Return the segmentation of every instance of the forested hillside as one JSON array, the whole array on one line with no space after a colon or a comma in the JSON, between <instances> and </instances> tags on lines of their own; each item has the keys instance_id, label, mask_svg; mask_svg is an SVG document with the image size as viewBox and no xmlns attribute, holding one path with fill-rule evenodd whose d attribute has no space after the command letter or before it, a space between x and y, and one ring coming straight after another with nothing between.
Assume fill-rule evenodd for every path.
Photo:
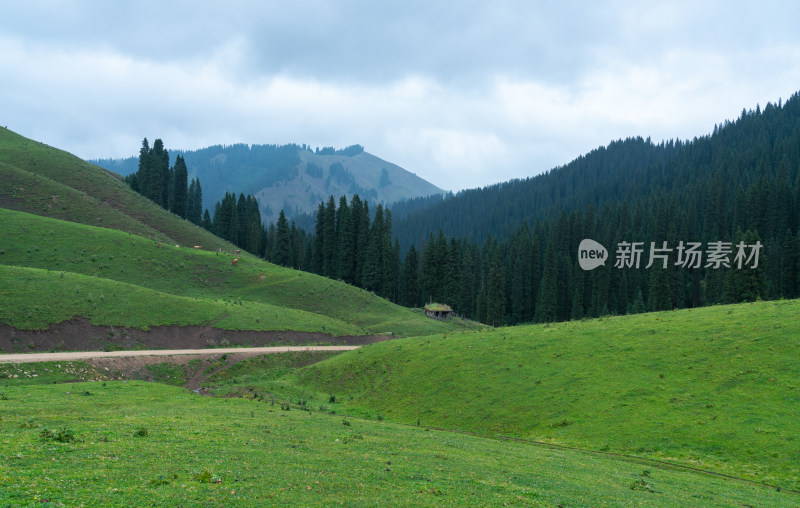
<instances>
[{"instance_id":1,"label":"forested hillside","mask_svg":"<svg viewBox=\"0 0 800 508\"><path fill-rule=\"evenodd\" d=\"M658 144L639 138L615 142L541 176L464 192L394 222L393 227L402 245L423 244L419 282L422 291L417 302L431 298L450 303L460 312L491 323L561 320L606 314L668 309L767 298L792 298L798 295L798 229L800 206L800 97L797 93L787 101L743 111L738 119L715 127L713 133L687 142L671 141ZM578 245L583 238L592 238L608 248L610 261L593 271L583 271L578 264ZM641 266L617 266L620 242L642 242ZM698 242L703 259L698 266L681 258L688 242ZM713 242L724 242L725 264L709 263ZM669 249L649 269L651 246ZM752 263L740 269L738 242ZM758 241L762 246L755 269L752 248Z\"/></svg>"},{"instance_id":2,"label":"forested hillside","mask_svg":"<svg viewBox=\"0 0 800 508\"><path fill-rule=\"evenodd\" d=\"M559 212L583 209L592 202L599 211L604 205L627 202L630 207L647 199L663 197L679 204L695 203L697 216L704 217L722 231L735 232L734 218L744 214L742 199L758 200L757 195L786 185L796 195L797 183L800 103L796 94L784 104L767 104L765 109L743 110L739 119L714 126L713 134L687 141L671 140L655 144L650 139L634 138L612 142L549 172L523 180L514 180L485 188L462 191L451 199L432 201L429 207L403 214L395 213L394 229L404 249L414 241L418 247L422 235L442 229L445 235L482 242L491 234L496 238L507 238L525 222L532 226L536 219L555 218ZM776 202L767 202L752 203L756 209L748 213L765 217L773 213L766 208L778 206ZM772 224L776 228L783 231L785 224Z\"/></svg>"},{"instance_id":3,"label":"forested hillside","mask_svg":"<svg viewBox=\"0 0 800 508\"><path fill-rule=\"evenodd\" d=\"M460 314L491 324L542 322L763 299L792 298L800 295L798 230L800 207L800 97L796 93L787 101L743 111L738 119L715 126L712 134L689 141L671 141L654 144L650 139L633 138L609 144L543 175L463 192L452 197L419 200L398 206L400 220L384 210L381 229L399 238L401 267L393 253L399 249L386 240L376 266L381 266L391 292L370 287L408 307L432 300L448 303ZM318 213L315 234L310 236L305 250L309 269L337 278L336 264L321 270L311 262L353 235L346 223L333 220L340 215L333 200ZM589 272L579 267L577 246L587 237L608 248L606 263Z\"/></svg>"}]
</instances>

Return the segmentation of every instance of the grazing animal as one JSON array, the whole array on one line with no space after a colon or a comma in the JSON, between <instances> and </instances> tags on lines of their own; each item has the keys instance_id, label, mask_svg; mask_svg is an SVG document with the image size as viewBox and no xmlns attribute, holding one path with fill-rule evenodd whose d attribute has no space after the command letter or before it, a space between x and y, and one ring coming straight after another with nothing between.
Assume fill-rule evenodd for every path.
<instances>
[{"instance_id":1,"label":"grazing animal","mask_svg":"<svg viewBox=\"0 0 800 508\"><path fill-rule=\"evenodd\" d=\"M239 260L238 258L234 258L231 262L231 266L233 266L237 265Z\"/></svg>"},{"instance_id":2,"label":"grazing animal","mask_svg":"<svg viewBox=\"0 0 800 508\"><path fill-rule=\"evenodd\" d=\"M202 246L200 245L195 245L194 248L197 249L202 249Z\"/></svg>"},{"instance_id":3,"label":"grazing animal","mask_svg":"<svg viewBox=\"0 0 800 508\"><path fill-rule=\"evenodd\" d=\"M238 254L242 251L240 249L236 249L234 252L237 254Z\"/></svg>"},{"instance_id":4,"label":"grazing animal","mask_svg":"<svg viewBox=\"0 0 800 508\"><path fill-rule=\"evenodd\" d=\"M162 242L158 242L158 248L162 248Z\"/></svg>"}]
</instances>

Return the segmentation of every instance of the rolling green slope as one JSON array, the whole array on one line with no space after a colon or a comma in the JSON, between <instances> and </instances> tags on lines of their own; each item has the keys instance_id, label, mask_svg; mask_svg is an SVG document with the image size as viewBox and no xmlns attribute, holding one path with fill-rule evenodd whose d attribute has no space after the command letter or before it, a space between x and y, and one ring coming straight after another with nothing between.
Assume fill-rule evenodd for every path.
<instances>
[{"instance_id":1,"label":"rolling green slope","mask_svg":"<svg viewBox=\"0 0 800 508\"><path fill-rule=\"evenodd\" d=\"M391 341L344 354L302 370L296 382L307 389L336 396L347 411L382 415L396 421L496 435L503 434L602 451L619 452L680 462L800 490L800 320L800 301L792 300L647 314L550 325L529 326Z\"/></svg>"},{"instance_id":2,"label":"rolling green slope","mask_svg":"<svg viewBox=\"0 0 800 508\"><path fill-rule=\"evenodd\" d=\"M372 422L313 412L276 410L277 406L251 400L202 397L180 388L153 383L103 381L75 384L43 384L59 367L72 372L82 371L81 364L2 366L1 373L18 377L3 385L0 403L0 456L0 505L178 506L313 506L338 504L364 506L505 506L796 506L798 495L730 479L591 454L410 427L387 422ZM22 384L24 378L36 384Z\"/></svg>"},{"instance_id":3,"label":"rolling green slope","mask_svg":"<svg viewBox=\"0 0 800 508\"><path fill-rule=\"evenodd\" d=\"M270 264L250 256L240 257L237 266L231 266L232 255L163 244L124 232L52 219L15 211L0 209L0 265L19 266L74 273L131 284L173 295L196 298L237 300L252 304L265 304L316 313L350 325L367 333L394 333L400 335L439 333L455 329L460 325L432 320L417 312L395 305L368 292L330 279ZM47 313L37 318L48 324L63 320L63 314ZM93 305L99 306L111 304L95 301ZM38 305L35 297L29 305Z\"/></svg>"},{"instance_id":4,"label":"rolling green slope","mask_svg":"<svg viewBox=\"0 0 800 508\"><path fill-rule=\"evenodd\" d=\"M304 311L247 301L240 302L215 299L182 297L108 279L66 272L0 265L0 322L18 329L47 329L50 324L66 321L76 317L87 317L94 325L131 327L143 329L161 325L183 326L212 324L217 328L233 330L288 330L313 332L322 331L332 335L357 335L365 333L360 328L329 317Z\"/></svg>"},{"instance_id":5,"label":"rolling green slope","mask_svg":"<svg viewBox=\"0 0 800 508\"><path fill-rule=\"evenodd\" d=\"M201 228L168 212L133 191L116 175L65 152L26 138L4 128L0 129L0 207L102 227L121 230L154 239L185 245L201 245L207 250L232 249L231 245Z\"/></svg>"}]
</instances>

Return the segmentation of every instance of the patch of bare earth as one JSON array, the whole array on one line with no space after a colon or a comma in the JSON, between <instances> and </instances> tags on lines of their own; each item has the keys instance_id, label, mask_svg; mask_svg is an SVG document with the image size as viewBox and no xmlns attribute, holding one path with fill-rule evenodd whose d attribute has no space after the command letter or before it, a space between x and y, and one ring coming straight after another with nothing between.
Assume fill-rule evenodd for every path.
<instances>
[{"instance_id":1,"label":"patch of bare earth","mask_svg":"<svg viewBox=\"0 0 800 508\"><path fill-rule=\"evenodd\" d=\"M249 352L247 353L215 353L199 355L149 356L93 358L85 361L102 372L106 372L112 379L135 379L147 381L157 381L155 375L147 367L151 365L169 363L180 367L188 374L189 378L182 386L195 391L205 382L208 377L229 367L245 359L262 353ZM199 365L196 360L200 360Z\"/></svg>"},{"instance_id":2,"label":"patch of bare earth","mask_svg":"<svg viewBox=\"0 0 800 508\"><path fill-rule=\"evenodd\" d=\"M157 326L147 331L131 328L93 325L88 319L78 318L51 326L46 330L20 330L0 323L0 353L23 353L53 351L104 351L146 349L197 349L238 346L247 347L305 345L363 345L391 339L388 335L348 336L337 337L317 332L283 331L232 331L206 326Z\"/></svg>"}]
</instances>

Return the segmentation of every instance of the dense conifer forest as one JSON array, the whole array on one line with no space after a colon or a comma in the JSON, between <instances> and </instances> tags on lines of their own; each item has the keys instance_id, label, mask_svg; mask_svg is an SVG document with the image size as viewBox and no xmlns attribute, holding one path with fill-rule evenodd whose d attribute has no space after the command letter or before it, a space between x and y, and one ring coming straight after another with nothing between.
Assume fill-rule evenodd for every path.
<instances>
[{"instance_id":1,"label":"dense conifer forest","mask_svg":"<svg viewBox=\"0 0 800 508\"><path fill-rule=\"evenodd\" d=\"M270 261L346 281L406 306L420 306L431 300L446 303L461 315L494 325L554 321L754 300L798 297L800 284L798 227L800 216L800 98L797 93L787 101L743 111L738 119L715 126L712 134L687 141L670 140L656 144L649 139L635 138L617 141L541 175L442 197L426 198L373 210L356 195L350 199L330 197L315 213L313 231L305 232L280 214L277 224L261 225L257 203L254 197L229 195L214 207L213 220L207 209L201 223L215 233ZM578 245L587 237L607 247L607 262L589 272L580 267ZM181 199L159 191L141 167L130 183L152 199L182 209ZM171 173L164 173L162 147L158 141L152 150L141 150L162 172L161 181L178 182L179 162ZM631 256L631 244L639 254L636 264Z\"/></svg>"}]
</instances>

